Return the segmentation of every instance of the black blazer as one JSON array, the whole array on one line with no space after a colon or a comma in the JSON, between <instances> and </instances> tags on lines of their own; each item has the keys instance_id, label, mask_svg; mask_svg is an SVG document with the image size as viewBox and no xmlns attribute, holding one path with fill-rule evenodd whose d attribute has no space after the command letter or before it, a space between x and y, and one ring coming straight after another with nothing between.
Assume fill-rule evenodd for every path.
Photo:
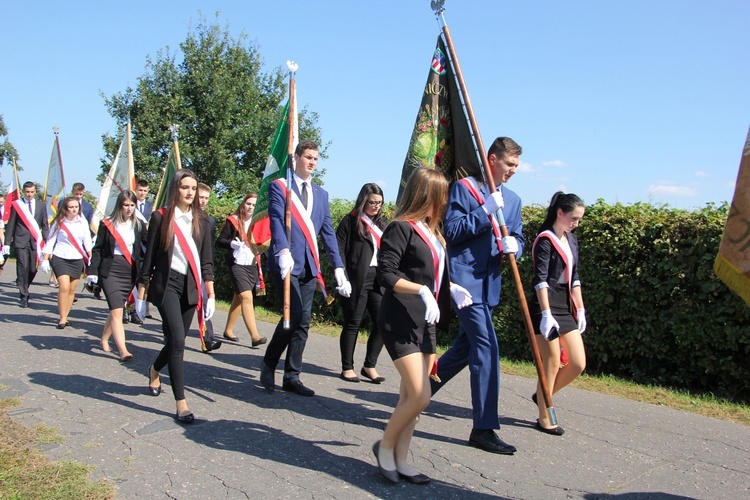
<instances>
[{"instance_id":1,"label":"black blazer","mask_svg":"<svg viewBox=\"0 0 750 500\"><path fill-rule=\"evenodd\" d=\"M140 271L139 280L140 285L149 285L148 296L148 301L158 307L162 304L170 273L174 245L170 245L166 252L160 244L160 234L163 217L159 211L153 211L149 223L146 250L143 265ZM214 281L213 266L212 236L210 230L210 225L207 215L200 210L193 215L200 218L200 239L193 237L200 256L200 264L203 281ZM192 272L188 269L187 295L189 304L195 306L198 302L198 293Z\"/></svg>"},{"instance_id":2,"label":"black blazer","mask_svg":"<svg viewBox=\"0 0 750 500\"><path fill-rule=\"evenodd\" d=\"M113 261L115 256L114 251L117 246L115 238L101 220L98 230L95 244L92 253L91 261L89 274L95 274L102 279L107 278ZM142 248L147 244L147 230L146 225L142 221L135 233L135 241L133 247L132 258L134 263L136 275L139 271L140 262L142 258Z\"/></svg>"},{"instance_id":3,"label":"black blazer","mask_svg":"<svg viewBox=\"0 0 750 500\"><path fill-rule=\"evenodd\" d=\"M394 221L388 225L381 240L381 248L378 254L378 281L386 289L378 316L379 325L385 330L407 338L412 337L414 333L426 331L428 326L424 319L425 315L425 307L420 295L397 293L393 291L394 284L401 278L433 288L434 284L434 267L432 253L427 245L407 221ZM441 305L449 304L449 284L448 265L446 261L438 299ZM441 306L441 320L448 317L450 309Z\"/></svg>"},{"instance_id":4,"label":"black blazer","mask_svg":"<svg viewBox=\"0 0 750 500\"><path fill-rule=\"evenodd\" d=\"M10 217L5 229L5 234L6 244L12 244L14 247L23 248L30 244L31 248L36 248L36 241L31 238L31 234L24 223L17 214L15 206L11 207L6 206L6 210L11 209ZM34 199L34 218L39 226L41 231L43 240L47 240L49 228L48 218L45 204L39 200ZM25 204L22 198L21 203Z\"/></svg>"},{"instance_id":5,"label":"black blazer","mask_svg":"<svg viewBox=\"0 0 750 500\"><path fill-rule=\"evenodd\" d=\"M565 270L565 265L564 261L551 242L548 238L538 238L533 245L534 275L532 282L534 289L542 282L546 282L551 289L557 285L562 274ZM572 233L568 231L567 236L573 259L572 281L571 286L580 286L580 281L578 273L578 244L576 236Z\"/></svg>"},{"instance_id":6,"label":"black blazer","mask_svg":"<svg viewBox=\"0 0 750 500\"><path fill-rule=\"evenodd\" d=\"M349 213L340 222L336 232L340 255L344 261L346 274L352 286L351 298L357 299L360 295L364 280L369 270L374 251L374 243L368 232L368 236L363 238L357 228L357 215ZM381 230L387 226L387 222L382 216L377 225Z\"/></svg>"}]
</instances>

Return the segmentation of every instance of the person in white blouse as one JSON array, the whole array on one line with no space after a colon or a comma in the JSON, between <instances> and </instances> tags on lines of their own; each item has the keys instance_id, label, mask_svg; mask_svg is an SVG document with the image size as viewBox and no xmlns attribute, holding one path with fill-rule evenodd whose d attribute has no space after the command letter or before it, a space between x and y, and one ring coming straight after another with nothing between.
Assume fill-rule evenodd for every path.
<instances>
[{"instance_id":1,"label":"person in white blouse","mask_svg":"<svg viewBox=\"0 0 750 500\"><path fill-rule=\"evenodd\" d=\"M113 211L109 217L101 221L97 234L96 243L94 247L87 282L100 285L104 292L110 311L101 336L101 347L106 352L111 352L108 338L113 337L122 362L132 359L132 355L127 349L123 322L124 306L133 292L142 258L142 249L146 242L147 233L146 224L136 214L136 194L129 190L125 190L119 194Z\"/></svg>"},{"instance_id":2,"label":"person in white blouse","mask_svg":"<svg viewBox=\"0 0 750 500\"><path fill-rule=\"evenodd\" d=\"M54 271L59 284L57 301L59 314L58 329L63 329L70 324L68 320L68 315L72 306L77 285L84 270L84 265L89 263L93 244L87 220L80 213L81 208L80 201L73 197L68 197L64 201L52 224L49 238L44 246L40 270L46 273L50 273L50 268Z\"/></svg>"}]
</instances>

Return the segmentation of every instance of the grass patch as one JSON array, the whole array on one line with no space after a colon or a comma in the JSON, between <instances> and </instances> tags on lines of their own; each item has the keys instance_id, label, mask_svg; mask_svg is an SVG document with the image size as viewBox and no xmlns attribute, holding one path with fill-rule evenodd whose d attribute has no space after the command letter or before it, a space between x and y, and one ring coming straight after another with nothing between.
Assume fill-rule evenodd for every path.
<instances>
[{"instance_id":1,"label":"grass patch","mask_svg":"<svg viewBox=\"0 0 750 500\"><path fill-rule=\"evenodd\" d=\"M698 395L681 390L677 390L651 385L640 385L621 378L610 376L595 376L584 373L570 385L573 387L641 402L648 403L750 426L750 406L736 403L709 395ZM533 363L503 359L501 363L502 373L529 378L537 378L536 368ZM311 328L316 332L329 336L338 337L341 331L341 325L326 323L312 322ZM256 305L255 312L257 320L272 323L278 323L280 313ZM438 356L447 350L448 346L438 346ZM362 335L358 341L366 343L366 335Z\"/></svg>"},{"instance_id":2,"label":"grass patch","mask_svg":"<svg viewBox=\"0 0 750 500\"><path fill-rule=\"evenodd\" d=\"M62 438L57 429L42 425L32 429L27 429L8 416L8 410L20 404L19 398L0 399L0 498L91 499L114 499L114 487L104 481L92 481L87 477L94 468L71 461L50 462L35 446L42 443L61 442Z\"/></svg>"}]
</instances>

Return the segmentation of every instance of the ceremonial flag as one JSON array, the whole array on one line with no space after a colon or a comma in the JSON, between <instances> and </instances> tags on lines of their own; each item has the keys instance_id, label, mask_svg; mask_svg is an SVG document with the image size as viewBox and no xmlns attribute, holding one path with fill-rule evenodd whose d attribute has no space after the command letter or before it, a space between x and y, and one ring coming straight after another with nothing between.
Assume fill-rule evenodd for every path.
<instances>
[{"instance_id":1,"label":"ceremonial flag","mask_svg":"<svg viewBox=\"0 0 750 500\"><path fill-rule=\"evenodd\" d=\"M154 210L165 207L168 201L168 189L175 172L181 168L181 163L179 153L179 149L176 134L173 137L173 146L169 153L168 160L154 203Z\"/></svg>"},{"instance_id":2,"label":"ceremonial flag","mask_svg":"<svg viewBox=\"0 0 750 500\"><path fill-rule=\"evenodd\" d=\"M731 289L736 293L750 306L750 221L750 178L750 130L749 130L743 150L735 189L719 251L714 264L714 270L717 276Z\"/></svg>"},{"instance_id":3,"label":"ceremonial flag","mask_svg":"<svg viewBox=\"0 0 750 500\"><path fill-rule=\"evenodd\" d=\"M102 187L102 189L95 208L91 224L93 231L97 231L101 220L110 215L115 207L116 200L121 192L128 189L134 191L136 182L135 178L133 156L131 140L131 130L129 121L126 126L126 131L120 146Z\"/></svg>"},{"instance_id":4,"label":"ceremonial flag","mask_svg":"<svg viewBox=\"0 0 750 500\"><path fill-rule=\"evenodd\" d=\"M60 198L64 193L65 184L62 159L59 141L58 131L55 129L55 138L52 151L42 199L46 206L50 224L57 214Z\"/></svg>"},{"instance_id":5,"label":"ceremonial flag","mask_svg":"<svg viewBox=\"0 0 750 500\"><path fill-rule=\"evenodd\" d=\"M14 201L21 198L20 189L20 184L18 178L17 168L15 158L12 159L13 174L11 180L9 191L7 193L3 213L3 222L6 223L8 222ZM6 235L6 240L9 241L9 239Z\"/></svg>"},{"instance_id":6,"label":"ceremonial flag","mask_svg":"<svg viewBox=\"0 0 750 500\"><path fill-rule=\"evenodd\" d=\"M453 181L468 176L482 180L482 166L473 139L470 126L462 104L461 95L442 34L440 35L431 60L427 81L423 92L422 99L403 167L398 196L399 200L408 180L415 169L425 167L440 169Z\"/></svg>"},{"instance_id":7,"label":"ceremonial flag","mask_svg":"<svg viewBox=\"0 0 750 500\"><path fill-rule=\"evenodd\" d=\"M289 127L290 115L292 119L292 142L294 146L299 142L298 121L296 102L296 94L284 105L274 137L271 150L267 160L250 229L250 242L258 255L267 251L270 245L271 236L270 221L268 213L269 203L268 193L271 182L279 178L286 178L289 154ZM293 108L290 110L290 100Z\"/></svg>"}]
</instances>

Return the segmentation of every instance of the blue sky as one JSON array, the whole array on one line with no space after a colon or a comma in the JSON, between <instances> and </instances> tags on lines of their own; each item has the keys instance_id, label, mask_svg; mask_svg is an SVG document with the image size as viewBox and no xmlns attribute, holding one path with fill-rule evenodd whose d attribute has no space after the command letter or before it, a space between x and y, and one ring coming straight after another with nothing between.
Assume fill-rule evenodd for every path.
<instances>
[{"instance_id":1,"label":"blue sky","mask_svg":"<svg viewBox=\"0 0 750 500\"><path fill-rule=\"evenodd\" d=\"M590 204L600 197L609 203L647 202L689 209L732 200L741 154L750 123L750 28L750 2L745 0L557 1L446 0L446 16L485 144L500 134L512 137L523 146L522 167L509 184L526 203L546 204L556 189L576 193ZM258 45L268 70L294 59L299 65L297 79L299 103L318 113L330 157L319 165L327 169L325 185L333 197L353 199L364 182L380 182L389 201L396 197L401 170L439 28L427 0L233 1L162 0L119 2L45 1L5 2L2 47L3 75L0 79L0 111L25 169L21 180L44 181L54 138L52 127L58 125L67 185L80 180L97 195L102 133L116 133L114 120L106 113L100 93L111 95L135 84L145 69L146 58L168 46L175 50L202 13L212 19L216 11L233 34L244 32ZM9 182L9 167L2 167L0 182Z\"/></svg>"}]
</instances>

